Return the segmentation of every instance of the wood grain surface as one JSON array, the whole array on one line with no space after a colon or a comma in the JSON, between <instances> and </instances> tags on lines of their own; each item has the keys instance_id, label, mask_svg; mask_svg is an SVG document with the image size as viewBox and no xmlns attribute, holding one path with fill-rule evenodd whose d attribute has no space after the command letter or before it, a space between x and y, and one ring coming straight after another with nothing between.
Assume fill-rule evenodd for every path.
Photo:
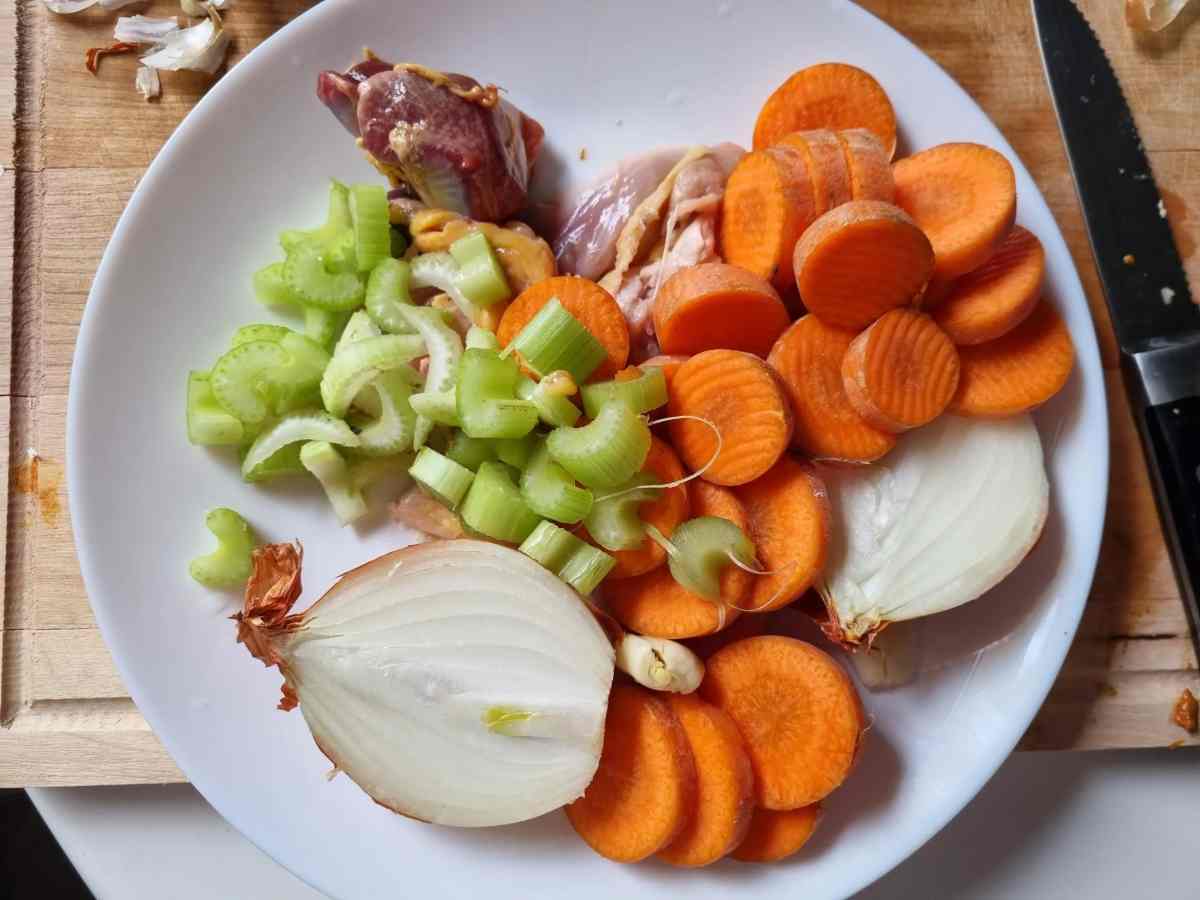
<instances>
[{"instance_id":1,"label":"wood grain surface","mask_svg":"<svg viewBox=\"0 0 1200 900\"><path fill-rule=\"evenodd\" d=\"M82 68L84 50L111 39L112 15L95 10L73 17L55 17L37 0L0 0L0 398L0 427L10 436L0 453L10 474L0 508L7 521L0 614L0 786L134 783L183 780L180 773L128 699L94 623L74 555L64 479L66 401L75 336L92 278L113 227L146 166L210 81L202 75L164 72L162 100L146 104L133 89L134 57L109 57L95 78ZM1068 662L1022 746L1041 749L1161 746L1199 741L1168 721L1174 699L1185 686L1200 694L1200 675L1159 528L1141 454L1115 368L1117 356L1041 67L1029 7L1025 0L947 5L939 0L868 0L862 4L915 42L958 80L1000 126L1036 179L1064 231L1092 305L1107 374L1112 433L1111 491L1101 561L1083 623ZM1200 29L1197 4L1163 35L1138 39L1124 27L1119 0L1089 0L1082 5L1108 49L1139 123L1193 285L1200 285L1200 209L1200 144ZM301 0L238 0L226 19L236 38L229 64L311 4ZM156 0L143 11L151 15L175 14L178 5Z\"/></svg>"}]
</instances>

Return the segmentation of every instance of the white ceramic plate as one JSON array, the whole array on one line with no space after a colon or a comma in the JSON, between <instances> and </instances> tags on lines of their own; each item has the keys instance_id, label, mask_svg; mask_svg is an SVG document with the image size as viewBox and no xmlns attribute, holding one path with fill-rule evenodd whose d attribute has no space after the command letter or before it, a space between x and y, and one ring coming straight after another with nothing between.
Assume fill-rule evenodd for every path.
<instances>
[{"instance_id":1,"label":"white ceramic plate","mask_svg":"<svg viewBox=\"0 0 1200 900\"><path fill-rule=\"evenodd\" d=\"M68 455L72 514L83 573L98 620L134 699L181 768L220 813L281 863L334 897L629 897L676 890L695 900L744 891L758 897L841 898L864 886L911 853L968 802L1013 747L1047 693L1073 636L1093 574L1105 506L1107 427L1101 371L1091 320L1068 251L1037 188L1004 139L963 91L908 41L850 3L730 2L478 4L463 0L400 7L386 0L327 0L277 34L231 71L191 113L154 162L130 202L98 271L79 338L69 404ZM540 165L543 190L588 179L622 155L663 143L748 142L755 114L765 96L795 68L833 58L873 71L892 96L907 147L970 139L1000 148L1017 166L1020 220L1041 237L1047 249L1047 294L1066 316L1078 351L1078 368L1066 390L1039 414L1053 485L1051 520L1040 545L1015 575L988 597L923 625L923 673L914 685L865 699L875 721L864 757L846 787L829 799L826 819L810 847L790 864L752 868L731 863L692 873L654 864L618 867L590 853L558 812L523 825L475 832L424 826L377 808L345 777L326 783L327 762L312 743L300 715L275 712L280 680L234 644L230 602L199 589L186 575L186 560L207 546L204 510L226 504L242 511L267 539L303 539L310 600L340 572L393 547L402 537L393 528L339 529L316 487L242 485L232 461L187 445L183 424L185 370L210 366L237 325L271 318L250 297L249 274L276 256L279 229L322 219L326 178L373 179L350 138L313 96L316 71L348 65L366 43L386 57L467 72L507 87L513 100L547 127L550 151Z\"/></svg>"}]
</instances>

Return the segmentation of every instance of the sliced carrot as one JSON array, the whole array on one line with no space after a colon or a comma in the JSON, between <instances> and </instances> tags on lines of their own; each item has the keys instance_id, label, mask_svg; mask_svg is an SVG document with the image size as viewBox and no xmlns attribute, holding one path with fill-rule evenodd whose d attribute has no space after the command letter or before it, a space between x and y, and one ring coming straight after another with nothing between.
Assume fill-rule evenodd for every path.
<instances>
[{"instance_id":1,"label":"sliced carrot","mask_svg":"<svg viewBox=\"0 0 1200 900\"><path fill-rule=\"evenodd\" d=\"M1016 209L1016 188L1013 168L1005 157L989 147L971 143L949 143L937 146L898 161L893 167L897 205L904 209L929 237L936 256L935 272L939 278L956 278L979 267L989 259L1013 226Z\"/></svg>"},{"instance_id":2,"label":"sliced carrot","mask_svg":"<svg viewBox=\"0 0 1200 900\"><path fill-rule=\"evenodd\" d=\"M685 268L674 273L662 286L654 303L653 316L655 332L662 351L669 354L693 354L716 348L734 349L765 356L776 339L788 326L790 318L779 295L769 282L740 267L718 262L711 262Z\"/></svg>"},{"instance_id":3,"label":"sliced carrot","mask_svg":"<svg viewBox=\"0 0 1200 900\"><path fill-rule=\"evenodd\" d=\"M747 638L765 634L771 617L767 614L742 615L734 622L720 631L711 634L685 640L685 644L702 659L706 659L730 643Z\"/></svg>"},{"instance_id":4,"label":"sliced carrot","mask_svg":"<svg viewBox=\"0 0 1200 900\"><path fill-rule=\"evenodd\" d=\"M959 279L936 306L932 314L935 321L957 345L973 345L998 338L1015 327L1031 313L1038 302L1045 266L1045 251L1036 236L1018 224L1012 229L991 258L983 265Z\"/></svg>"},{"instance_id":5,"label":"sliced carrot","mask_svg":"<svg viewBox=\"0 0 1200 900\"><path fill-rule=\"evenodd\" d=\"M1074 349L1067 326L1050 303L1042 301L1020 325L998 339L982 344L960 348L961 372L958 389L949 407L950 411L958 415L989 418L1009 416L1036 408L1047 401L1065 385L1074 365Z\"/></svg>"},{"instance_id":6,"label":"sliced carrot","mask_svg":"<svg viewBox=\"0 0 1200 900\"><path fill-rule=\"evenodd\" d=\"M819 215L850 201L852 197L852 185L850 171L840 143L834 132L821 129L817 130L795 132L782 138L779 145L798 149L806 156L817 200L817 211Z\"/></svg>"},{"instance_id":7,"label":"sliced carrot","mask_svg":"<svg viewBox=\"0 0 1200 900\"><path fill-rule=\"evenodd\" d=\"M630 346L628 327L625 317L612 295L595 283L577 276L568 275L549 278L530 286L509 304L500 320L497 330L497 337L501 346L506 346L551 298L557 298L566 310L579 321L607 349L608 357L591 376L592 381L608 379L627 364Z\"/></svg>"},{"instance_id":8,"label":"sliced carrot","mask_svg":"<svg viewBox=\"0 0 1200 900\"><path fill-rule=\"evenodd\" d=\"M747 639L727 646L708 660L700 695L729 714L743 736L754 772L758 806L776 810L789 810L817 803L844 782L851 770L862 741L866 718L852 680L830 655L808 643L792 638L770 635Z\"/></svg>"},{"instance_id":9,"label":"sliced carrot","mask_svg":"<svg viewBox=\"0 0 1200 900\"><path fill-rule=\"evenodd\" d=\"M689 501L686 485L679 485L671 488L663 489L657 498L639 505L639 516L643 522L656 527L663 535L670 537L679 524L689 518ZM609 579L625 579L644 574L660 567L666 561L666 553L660 545L648 537L644 537L640 547L630 550L606 551L615 558L616 563L608 576ZM665 484L683 479L685 473L678 457L668 444L656 436L652 436L650 449L642 470L654 476L656 483Z\"/></svg>"},{"instance_id":10,"label":"sliced carrot","mask_svg":"<svg viewBox=\"0 0 1200 900\"><path fill-rule=\"evenodd\" d=\"M726 713L695 695L670 694L667 700L686 733L698 776L695 808L692 816L672 842L657 857L672 865L687 867L705 866L722 858L741 843L749 828L754 810L754 781L749 758L737 727Z\"/></svg>"},{"instance_id":11,"label":"sliced carrot","mask_svg":"<svg viewBox=\"0 0 1200 900\"><path fill-rule=\"evenodd\" d=\"M768 470L787 448L792 432L791 410L776 373L758 357L739 351L718 349L706 351L691 357L676 373L667 407L670 416L691 416L697 419L680 419L668 423L672 442L689 470L695 472L704 468L703 478L715 484L740 485L752 481Z\"/></svg>"},{"instance_id":12,"label":"sliced carrot","mask_svg":"<svg viewBox=\"0 0 1200 900\"><path fill-rule=\"evenodd\" d=\"M673 379L676 373L683 363L687 361L688 357L683 355L672 355L660 354L639 364L639 368L658 367L662 369L667 386L669 396Z\"/></svg>"},{"instance_id":13,"label":"sliced carrot","mask_svg":"<svg viewBox=\"0 0 1200 900\"><path fill-rule=\"evenodd\" d=\"M928 238L904 211L884 202L859 200L847 203L821 216L806 231L795 247L794 268L799 295L806 308L829 325L856 330L864 328L888 310L910 304L919 294L933 272L934 254Z\"/></svg>"},{"instance_id":14,"label":"sliced carrot","mask_svg":"<svg viewBox=\"0 0 1200 900\"><path fill-rule=\"evenodd\" d=\"M957 283L957 279L940 277L934 272L915 305L928 311L935 308L950 295Z\"/></svg>"},{"instance_id":15,"label":"sliced carrot","mask_svg":"<svg viewBox=\"0 0 1200 900\"><path fill-rule=\"evenodd\" d=\"M849 171L852 199L878 200L890 203L894 202L895 187L888 155L880 140L871 132L865 129L846 129L835 133L841 145Z\"/></svg>"},{"instance_id":16,"label":"sliced carrot","mask_svg":"<svg viewBox=\"0 0 1200 900\"><path fill-rule=\"evenodd\" d=\"M607 712L603 749L598 770L583 796L566 807L566 814L575 830L597 853L617 862L634 862L647 858L667 846L687 823L694 809L697 774L685 731L668 703L658 695L626 682L614 683Z\"/></svg>"},{"instance_id":17,"label":"sliced carrot","mask_svg":"<svg viewBox=\"0 0 1200 900\"><path fill-rule=\"evenodd\" d=\"M790 290L792 283L792 249L803 232L818 215L809 168L800 152L790 148L774 147L750 153L741 159L728 178L722 201L720 232L720 251L724 260L769 281L780 291Z\"/></svg>"},{"instance_id":18,"label":"sliced carrot","mask_svg":"<svg viewBox=\"0 0 1200 900\"><path fill-rule=\"evenodd\" d=\"M852 342L842 361L843 382L849 402L867 422L878 429L897 434L931 422L946 409L957 388L960 370L959 354L953 343L928 315L912 309L896 309L882 316Z\"/></svg>"},{"instance_id":19,"label":"sliced carrot","mask_svg":"<svg viewBox=\"0 0 1200 900\"><path fill-rule=\"evenodd\" d=\"M755 810L750 827L743 842L731 853L732 857L744 862L774 862L792 855L801 849L813 835L822 815L822 810L819 803L790 810L771 810L759 808Z\"/></svg>"},{"instance_id":20,"label":"sliced carrot","mask_svg":"<svg viewBox=\"0 0 1200 900\"><path fill-rule=\"evenodd\" d=\"M755 481L735 491L747 510L750 534L760 564L773 575L755 577L746 607L757 612L780 608L800 597L809 589L825 565L831 524L831 511L826 487L811 466L784 455L770 471Z\"/></svg>"},{"instance_id":21,"label":"sliced carrot","mask_svg":"<svg viewBox=\"0 0 1200 900\"><path fill-rule=\"evenodd\" d=\"M838 130L856 128L866 128L878 136L889 158L894 154L896 140L896 120L893 107L882 87L870 74L856 67L841 63L823 63L797 71L772 93L759 113L754 130L753 147L757 149L772 145L791 132L823 128Z\"/></svg>"},{"instance_id":22,"label":"sliced carrot","mask_svg":"<svg viewBox=\"0 0 1200 900\"><path fill-rule=\"evenodd\" d=\"M846 395L841 372L842 360L854 339L855 333L831 327L813 315L806 315L793 324L778 340L766 360L780 375L789 399L795 420L792 445L809 457L821 459L868 462L885 455L895 444L895 437L866 423L850 403Z\"/></svg>"}]
</instances>

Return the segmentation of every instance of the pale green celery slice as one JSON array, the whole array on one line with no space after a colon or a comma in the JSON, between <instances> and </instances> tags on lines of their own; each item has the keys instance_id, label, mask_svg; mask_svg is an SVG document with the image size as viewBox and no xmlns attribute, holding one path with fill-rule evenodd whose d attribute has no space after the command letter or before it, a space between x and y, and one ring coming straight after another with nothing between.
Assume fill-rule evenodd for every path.
<instances>
[{"instance_id":1,"label":"pale green celery slice","mask_svg":"<svg viewBox=\"0 0 1200 900\"><path fill-rule=\"evenodd\" d=\"M551 521L542 521L522 543L518 549L548 570L556 574L561 567L585 543L580 539Z\"/></svg>"},{"instance_id":2,"label":"pale green celery slice","mask_svg":"<svg viewBox=\"0 0 1200 900\"><path fill-rule=\"evenodd\" d=\"M249 324L238 328L231 337L230 347L236 347L249 342L260 340L278 342L286 335L291 333L291 329L285 326L273 324Z\"/></svg>"},{"instance_id":3,"label":"pale green celery slice","mask_svg":"<svg viewBox=\"0 0 1200 900\"><path fill-rule=\"evenodd\" d=\"M640 504L656 500L662 491L648 486L656 483L656 479L650 473L639 473L611 497L603 498L594 503L585 521L589 533L600 546L610 551L631 550L640 547L646 538L644 525L639 515Z\"/></svg>"},{"instance_id":4,"label":"pale green celery slice","mask_svg":"<svg viewBox=\"0 0 1200 900\"><path fill-rule=\"evenodd\" d=\"M409 288L411 277L411 270L408 262L401 259L389 259L381 262L370 272L365 292L365 304L366 310L378 327L387 333L400 334L412 333L413 329L401 314L401 310L412 305Z\"/></svg>"},{"instance_id":5,"label":"pale green celery slice","mask_svg":"<svg viewBox=\"0 0 1200 900\"><path fill-rule=\"evenodd\" d=\"M495 333L485 328L473 325L469 328L465 340L466 349L476 349L499 350L499 343Z\"/></svg>"},{"instance_id":6,"label":"pale green celery slice","mask_svg":"<svg viewBox=\"0 0 1200 900\"><path fill-rule=\"evenodd\" d=\"M540 521L539 517L527 508L517 487L504 464L496 462L483 462L480 467L459 509L464 524L473 531L487 537L513 544L519 544L527 538Z\"/></svg>"},{"instance_id":7,"label":"pale green celery slice","mask_svg":"<svg viewBox=\"0 0 1200 900\"><path fill-rule=\"evenodd\" d=\"M350 344L334 355L325 370L320 382L320 393L326 409L335 416L344 416L358 393L382 372L396 370L412 382L419 382L421 376L409 364L424 353L424 342L416 335L383 335L378 337L368 338Z\"/></svg>"},{"instance_id":8,"label":"pale green celery slice","mask_svg":"<svg viewBox=\"0 0 1200 900\"><path fill-rule=\"evenodd\" d=\"M390 455L412 449L416 422L416 418L409 401L412 394L412 387L400 372L394 370L381 373L364 390L375 395L379 406L379 413L372 422L359 431L358 451L364 455L379 456Z\"/></svg>"},{"instance_id":9,"label":"pale green celery slice","mask_svg":"<svg viewBox=\"0 0 1200 900\"><path fill-rule=\"evenodd\" d=\"M557 573L560 578L571 586L580 594L586 596L590 594L612 570L616 563L616 559L599 549L586 544L574 553L560 568Z\"/></svg>"},{"instance_id":10,"label":"pale green celery slice","mask_svg":"<svg viewBox=\"0 0 1200 900\"><path fill-rule=\"evenodd\" d=\"M265 306L288 309L295 308L300 302L298 297L289 287L284 276L284 263L279 261L270 264L256 271L252 277L252 286L256 299Z\"/></svg>"},{"instance_id":11,"label":"pale green celery slice","mask_svg":"<svg viewBox=\"0 0 1200 900\"><path fill-rule=\"evenodd\" d=\"M322 411L311 411L287 416L258 436L247 452L242 462L242 475L248 481L259 480L262 475L262 466L276 453L287 445L309 441L324 441L350 447L359 447L360 440L346 423Z\"/></svg>"},{"instance_id":12,"label":"pale green celery slice","mask_svg":"<svg viewBox=\"0 0 1200 900\"><path fill-rule=\"evenodd\" d=\"M501 438L493 440L496 458L519 471L524 471L529 464L531 458L541 442L538 436L531 432L523 437L507 439Z\"/></svg>"},{"instance_id":13,"label":"pale green celery slice","mask_svg":"<svg viewBox=\"0 0 1200 900\"><path fill-rule=\"evenodd\" d=\"M331 443L317 440L306 443L300 449L300 460L304 467L317 478L331 504L340 523L346 525L367 515L368 509L361 491L353 483L348 465Z\"/></svg>"},{"instance_id":14,"label":"pale green celery slice","mask_svg":"<svg viewBox=\"0 0 1200 900\"><path fill-rule=\"evenodd\" d=\"M552 386L557 373L552 373L538 382L523 376L517 386L517 398L533 402L538 411L539 418L544 423L553 427L574 426L582 413L571 399Z\"/></svg>"},{"instance_id":15,"label":"pale green celery slice","mask_svg":"<svg viewBox=\"0 0 1200 900\"><path fill-rule=\"evenodd\" d=\"M537 423L537 410L531 401L516 400L515 391L520 375L516 360L503 358L494 351L474 349L464 352L460 361L457 391L458 414L464 431L470 436L484 438L519 438L530 432Z\"/></svg>"},{"instance_id":16,"label":"pale green celery slice","mask_svg":"<svg viewBox=\"0 0 1200 900\"><path fill-rule=\"evenodd\" d=\"M512 340L505 352L517 351L528 368L542 375L558 370L566 370L577 384L581 384L606 359L607 353L604 347L556 298L551 298Z\"/></svg>"},{"instance_id":17,"label":"pale green celery slice","mask_svg":"<svg viewBox=\"0 0 1200 900\"><path fill-rule=\"evenodd\" d=\"M458 284L459 268L453 257L447 252L434 252L419 255L411 261L411 284L413 288L432 287L448 295L468 320L475 321L478 309L461 291Z\"/></svg>"},{"instance_id":18,"label":"pale green celery slice","mask_svg":"<svg viewBox=\"0 0 1200 900\"><path fill-rule=\"evenodd\" d=\"M476 471L481 463L497 459L492 440L473 438L469 437L459 429L454 429L444 455L472 471Z\"/></svg>"},{"instance_id":19,"label":"pale green celery slice","mask_svg":"<svg viewBox=\"0 0 1200 900\"><path fill-rule=\"evenodd\" d=\"M349 188L349 208L354 236L358 272L368 272L381 262L391 257L391 231L387 193L385 186L374 184L356 184Z\"/></svg>"},{"instance_id":20,"label":"pale green celery slice","mask_svg":"<svg viewBox=\"0 0 1200 900\"><path fill-rule=\"evenodd\" d=\"M290 289L306 304L332 311L350 311L362 305L364 296L364 285L356 272L329 271L330 253L317 242L299 243L288 254L284 264L284 277Z\"/></svg>"},{"instance_id":21,"label":"pale green celery slice","mask_svg":"<svg viewBox=\"0 0 1200 900\"><path fill-rule=\"evenodd\" d=\"M575 480L551 458L542 441L533 454L522 475L520 484L522 496L527 506L537 514L556 521L572 524L582 521L589 513L593 505L593 492L575 485Z\"/></svg>"},{"instance_id":22,"label":"pale green celery slice","mask_svg":"<svg viewBox=\"0 0 1200 900\"><path fill-rule=\"evenodd\" d=\"M423 447L418 453L408 472L413 479L438 500L453 511L462 501L475 477L475 473L451 459L427 447Z\"/></svg>"},{"instance_id":23,"label":"pale green celery slice","mask_svg":"<svg viewBox=\"0 0 1200 900\"><path fill-rule=\"evenodd\" d=\"M678 583L692 592L714 601L721 599L720 578L722 571L735 559L746 567L756 567L754 544L737 525L724 518L705 516L691 519L677 526L668 543L668 565L672 576Z\"/></svg>"},{"instance_id":24,"label":"pale green celery slice","mask_svg":"<svg viewBox=\"0 0 1200 900\"><path fill-rule=\"evenodd\" d=\"M219 358L212 369L210 383L217 402L229 413L245 423L256 424L265 420L271 411L271 376L288 365L288 354L279 343L272 341L254 341L234 347Z\"/></svg>"},{"instance_id":25,"label":"pale green celery slice","mask_svg":"<svg viewBox=\"0 0 1200 900\"><path fill-rule=\"evenodd\" d=\"M489 241L482 231L474 231L451 243L449 252L459 267L458 286L465 297L476 307L486 307L511 298L512 292L503 270Z\"/></svg>"},{"instance_id":26,"label":"pale green celery slice","mask_svg":"<svg viewBox=\"0 0 1200 900\"><path fill-rule=\"evenodd\" d=\"M424 392L414 393L410 398L410 405L417 414L426 418L436 424L458 427L460 423L457 407L456 396L456 389L452 388L443 392Z\"/></svg>"},{"instance_id":27,"label":"pale green celery slice","mask_svg":"<svg viewBox=\"0 0 1200 900\"><path fill-rule=\"evenodd\" d=\"M217 540L218 546L214 552L194 558L189 565L189 572L192 578L204 586L219 589L230 589L243 588L252 571L252 553L254 546L254 536L246 520L232 509L222 507L211 510L206 514L205 525Z\"/></svg>"},{"instance_id":28,"label":"pale green celery slice","mask_svg":"<svg viewBox=\"0 0 1200 900\"><path fill-rule=\"evenodd\" d=\"M651 437L647 421L624 403L614 402L603 406L596 418L587 425L575 428L562 427L554 430L547 439L547 445L553 458L583 485L592 488L615 488L627 481L640 471L649 452Z\"/></svg>"},{"instance_id":29,"label":"pale green celery slice","mask_svg":"<svg viewBox=\"0 0 1200 900\"><path fill-rule=\"evenodd\" d=\"M459 364L463 351L463 344L460 335L449 327L442 312L436 308L412 306L400 308L400 314L424 341L428 360L424 392L438 394L445 392L454 386ZM418 449L424 445L435 422L429 417L418 414L414 437L414 447Z\"/></svg>"},{"instance_id":30,"label":"pale green celery slice","mask_svg":"<svg viewBox=\"0 0 1200 900\"><path fill-rule=\"evenodd\" d=\"M585 412L590 418L594 418L605 403L614 400L619 400L628 404L636 413L647 413L666 404L668 399L666 380L661 367L647 367L638 378L621 381L613 380L584 385L580 390Z\"/></svg>"},{"instance_id":31,"label":"pale green celery slice","mask_svg":"<svg viewBox=\"0 0 1200 900\"><path fill-rule=\"evenodd\" d=\"M189 442L203 446L228 445L239 445L244 439L244 428L242 422L219 405L212 391L209 372L191 371L188 378L186 416Z\"/></svg>"}]
</instances>

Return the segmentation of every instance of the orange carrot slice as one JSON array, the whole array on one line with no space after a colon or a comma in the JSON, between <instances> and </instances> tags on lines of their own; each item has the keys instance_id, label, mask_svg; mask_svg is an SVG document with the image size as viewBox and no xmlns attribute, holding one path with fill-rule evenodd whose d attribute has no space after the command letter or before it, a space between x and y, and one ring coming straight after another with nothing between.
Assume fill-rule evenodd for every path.
<instances>
[{"instance_id":1,"label":"orange carrot slice","mask_svg":"<svg viewBox=\"0 0 1200 900\"><path fill-rule=\"evenodd\" d=\"M982 266L959 279L932 313L935 322L959 345L971 345L993 340L1013 329L1032 312L1038 301L1045 267L1045 252L1038 238L1018 224L1012 229L991 258Z\"/></svg>"},{"instance_id":2,"label":"orange carrot slice","mask_svg":"<svg viewBox=\"0 0 1200 900\"><path fill-rule=\"evenodd\" d=\"M894 202L894 182L887 152L877 137L867 129L847 129L835 133L844 154L850 177L852 200L876 200L890 203Z\"/></svg>"},{"instance_id":3,"label":"orange carrot slice","mask_svg":"<svg viewBox=\"0 0 1200 900\"><path fill-rule=\"evenodd\" d=\"M809 457L820 459L868 462L883 457L895 444L895 437L866 423L850 403L844 387L841 369L842 361L855 337L855 333L827 326L814 315L807 315L795 322L778 340L768 356L768 362L780 375L790 402L795 422L792 445Z\"/></svg>"},{"instance_id":4,"label":"orange carrot slice","mask_svg":"<svg viewBox=\"0 0 1200 900\"><path fill-rule=\"evenodd\" d=\"M769 282L737 266L713 262L682 269L675 273L662 285L653 306L653 319L658 342L664 353L689 355L716 348L734 349L765 356L776 339L788 326L790 319L782 300Z\"/></svg>"},{"instance_id":5,"label":"orange carrot slice","mask_svg":"<svg viewBox=\"0 0 1200 900\"><path fill-rule=\"evenodd\" d=\"M806 642L782 636L761 636L731 644L708 659L700 696L729 713L744 738L755 776L757 805L774 810L789 810L817 803L845 781L851 770L862 741L865 719L859 698L850 677L827 653Z\"/></svg>"},{"instance_id":6,"label":"orange carrot slice","mask_svg":"<svg viewBox=\"0 0 1200 900\"><path fill-rule=\"evenodd\" d=\"M524 291L507 306L496 330L500 346L506 346L550 299L557 297L564 308L582 324L607 349L608 357L589 378L593 381L608 379L627 364L630 345L628 327L625 317L612 295L594 282L575 276L568 275L549 278L535 284Z\"/></svg>"},{"instance_id":7,"label":"orange carrot slice","mask_svg":"<svg viewBox=\"0 0 1200 900\"><path fill-rule=\"evenodd\" d=\"M865 327L888 310L907 305L919 294L933 272L934 254L929 239L901 209L883 202L862 200L849 202L821 216L806 231L795 247L794 268L799 295L807 309L831 326L857 330Z\"/></svg>"},{"instance_id":8,"label":"orange carrot slice","mask_svg":"<svg viewBox=\"0 0 1200 900\"><path fill-rule=\"evenodd\" d=\"M712 424L720 434L720 453L712 460L718 449L718 439L712 428L703 421L684 419L671 421L668 427L674 446L690 471L695 472L707 466L702 477L713 483L729 486L749 483L771 468L787 447L792 433L791 410L777 376L761 359L744 352L720 349L706 351L691 357L675 375L667 408L670 416L693 416Z\"/></svg>"},{"instance_id":9,"label":"orange carrot slice","mask_svg":"<svg viewBox=\"0 0 1200 900\"><path fill-rule=\"evenodd\" d=\"M698 775L695 811L674 840L657 857L670 864L685 867L701 867L716 861L741 844L749 828L754 810L754 781L749 758L737 727L726 713L695 695L670 694L667 700L686 733Z\"/></svg>"},{"instance_id":10,"label":"orange carrot slice","mask_svg":"<svg viewBox=\"0 0 1200 900\"><path fill-rule=\"evenodd\" d=\"M670 537L679 524L689 518L689 502L686 484L662 490L656 499L639 505L639 516L644 523L655 526L665 536ZM660 567L666 561L666 553L660 545L648 537L644 537L640 547L630 550L607 551L617 561L607 577L611 579L625 579L644 574ZM685 473L678 457L668 444L652 435L650 448L642 470L654 476L659 485L681 480Z\"/></svg>"},{"instance_id":11,"label":"orange carrot slice","mask_svg":"<svg viewBox=\"0 0 1200 900\"><path fill-rule=\"evenodd\" d=\"M765 634L771 617L767 614L741 615L729 626L717 632L688 639L683 642L694 652L704 660L729 644L739 640Z\"/></svg>"},{"instance_id":12,"label":"orange carrot slice","mask_svg":"<svg viewBox=\"0 0 1200 900\"><path fill-rule=\"evenodd\" d=\"M806 157L817 200L817 210L819 215L850 201L852 197L851 175L840 143L834 132L822 129L818 130L796 132L781 139L779 146L793 147L801 151Z\"/></svg>"},{"instance_id":13,"label":"orange carrot slice","mask_svg":"<svg viewBox=\"0 0 1200 900\"><path fill-rule=\"evenodd\" d=\"M819 803L790 810L780 810L756 809L745 839L732 853L732 857L744 862L774 862L792 855L801 849L813 835L822 815L822 810Z\"/></svg>"},{"instance_id":14,"label":"orange carrot slice","mask_svg":"<svg viewBox=\"0 0 1200 900\"><path fill-rule=\"evenodd\" d=\"M741 159L728 178L722 202L720 233L721 254L725 261L769 281L780 291L789 290L793 282L791 250L803 232L818 215L809 168L801 154L792 148L776 147L750 153Z\"/></svg>"},{"instance_id":15,"label":"orange carrot slice","mask_svg":"<svg viewBox=\"0 0 1200 900\"><path fill-rule=\"evenodd\" d=\"M932 310L945 300L955 288L958 279L946 278L940 278L935 272L926 286L915 305L926 310Z\"/></svg>"},{"instance_id":16,"label":"orange carrot slice","mask_svg":"<svg viewBox=\"0 0 1200 900\"><path fill-rule=\"evenodd\" d=\"M987 343L960 348L961 371L958 389L949 407L950 411L959 415L988 418L1005 417L1036 408L1047 401L1064 386L1074 365L1074 350L1068 328L1051 304L1042 300L1022 323L1002 337Z\"/></svg>"},{"instance_id":17,"label":"orange carrot slice","mask_svg":"<svg viewBox=\"0 0 1200 900\"><path fill-rule=\"evenodd\" d=\"M696 772L686 733L668 703L653 693L625 682L614 683L607 712L603 749L598 771L583 796L566 807L567 817L579 835L599 854L618 862L635 862L646 858L667 846L687 823L693 811L696 792Z\"/></svg>"},{"instance_id":18,"label":"orange carrot slice","mask_svg":"<svg viewBox=\"0 0 1200 900\"><path fill-rule=\"evenodd\" d=\"M790 132L823 128L837 130L865 127L878 136L890 160L894 152L896 141L896 118L891 102L878 82L868 73L853 66L841 63L823 63L797 71L772 93L760 111L754 130L753 146L756 150L774 144Z\"/></svg>"},{"instance_id":19,"label":"orange carrot slice","mask_svg":"<svg viewBox=\"0 0 1200 900\"><path fill-rule=\"evenodd\" d=\"M808 590L825 565L831 521L831 512L826 487L811 466L784 455L770 471L755 481L739 488L735 493L745 506L749 524L749 535L754 543L758 560L772 575L755 577L745 607L756 612L777 609L794 601Z\"/></svg>"},{"instance_id":20,"label":"orange carrot slice","mask_svg":"<svg viewBox=\"0 0 1200 900\"><path fill-rule=\"evenodd\" d=\"M879 429L898 434L932 421L946 409L957 388L960 369L959 354L950 338L926 315L913 309L897 309L885 314L853 341L843 359L841 368L846 394L852 406L868 423Z\"/></svg>"},{"instance_id":21,"label":"orange carrot slice","mask_svg":"<svg viewBox=\"0 0 1200 900\"><path fill-rule=\"evenodd\" d=\"M904 209L928 236L936 256L935 271L939 278L956 278L979 267L989 259L1013 226L1016 209L1015 174L1009 161L997 151L982 145L970 143L949 143L937 146L898 161L893 168L897 205Z\"/></svg>"}]
</instances>

